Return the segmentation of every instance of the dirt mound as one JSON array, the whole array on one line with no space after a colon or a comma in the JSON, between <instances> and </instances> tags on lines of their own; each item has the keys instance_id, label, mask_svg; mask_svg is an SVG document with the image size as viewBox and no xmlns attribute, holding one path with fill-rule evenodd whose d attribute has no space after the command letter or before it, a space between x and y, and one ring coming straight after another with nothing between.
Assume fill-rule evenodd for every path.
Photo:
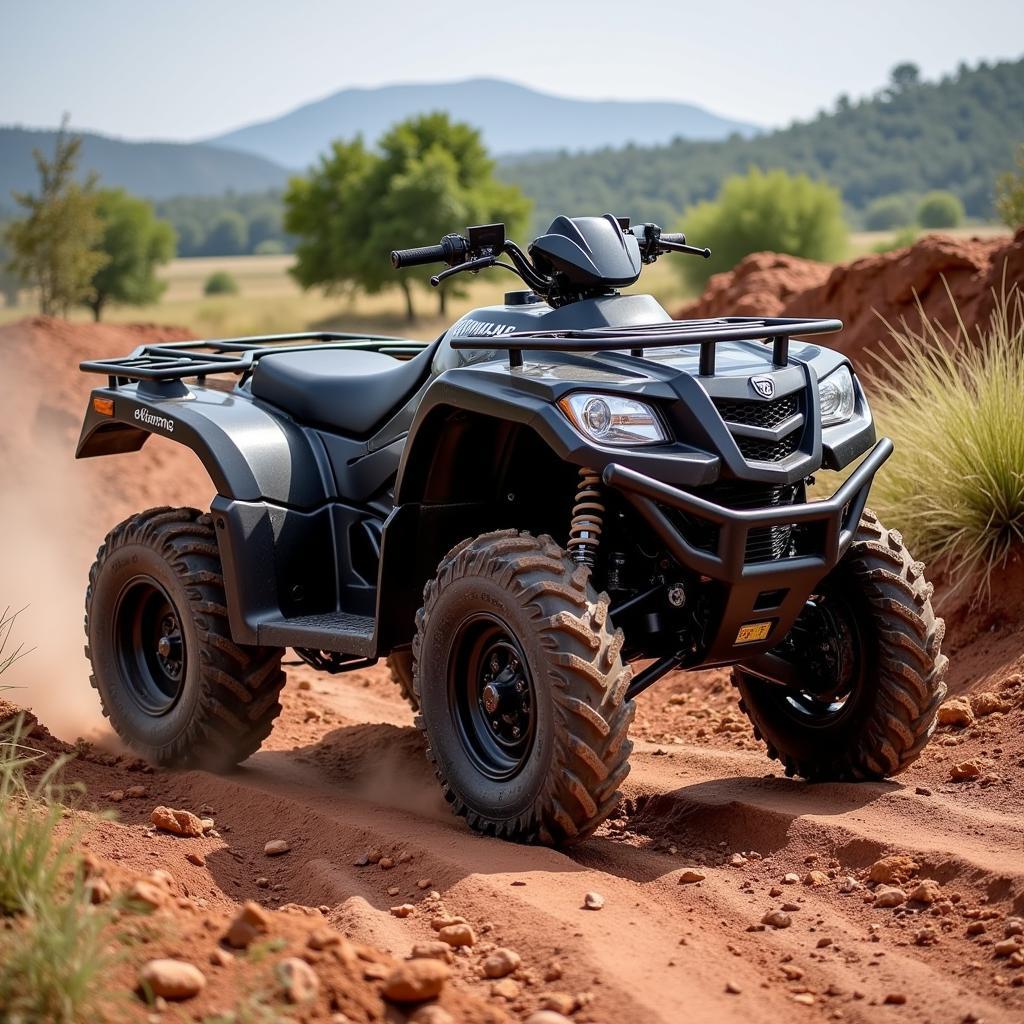
<instances>
[{"instance_id":1,"label":"dirt mound","mask_svg":"<svg viewBox=\"0 0 1024 1024\"><path fill-rule=\"evenodd\" d=\"M925 236L910 247L883 254L867 256L835 266L775 253L755 253L745 258L734 270L713 276L701 297L677 311L678 318L698 318L734 315L789 316L836 316L844 322L844 332L828 342L861 363L885 341L889 335L880 317L896 326L903 318L913 327L919 325L918 298L928 319L937 320L953 333L957 330L956 316L950 302L946 284L964 323L971 328L986 325L993 309L993 293L1017 283L1024 284L1024 228L1012 239L961 239L939 234Z\"/></svg>"}]
</instances>

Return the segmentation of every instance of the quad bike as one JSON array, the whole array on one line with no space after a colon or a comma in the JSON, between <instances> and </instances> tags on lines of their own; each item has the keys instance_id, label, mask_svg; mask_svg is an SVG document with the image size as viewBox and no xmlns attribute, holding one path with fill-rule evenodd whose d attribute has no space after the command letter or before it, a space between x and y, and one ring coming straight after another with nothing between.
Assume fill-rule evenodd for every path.
<instances>
[{"instance_id":1,"label":"quad bike","mask_svg":"<svg viewBox=\"0 0 1024 1024\"><path fill-rule=\"evenodd\" d=\"M521 841L561 844L587 837L615 807L632 748L627 736L636 697L670 671L728 665L756 734L787 771L810 780L883 778L903 770L928 741L944 691L943 623L934 616L922 565L865 506L872 478L894 447L876 434L861 385L845 357L806 339L842 329L839 320L737 317L675 322L649 295L619 293L664 252L708 255L679 236L610 216L558 219L523 252L498 225L474 226L435 245L391 253L395 268L444 262L434 281L498 266L517 274L527 287L463 317L434 342L327 333L143 345L128 356L82 364L109 381L91 394L77 455L87 457L135 451L154 433L194 449L218 491L210 509L156 508L133 516L110 531L91 570L86 601L87 651L106 714L122 738L154 763L228 768L256 751L279 714L284 648L326 673L362 668L385 656L414 709L435 772L453 809L479 831ZM859 461L830 498L808 499L816 470L847 470Z\"/></svg>"}]
</instances>

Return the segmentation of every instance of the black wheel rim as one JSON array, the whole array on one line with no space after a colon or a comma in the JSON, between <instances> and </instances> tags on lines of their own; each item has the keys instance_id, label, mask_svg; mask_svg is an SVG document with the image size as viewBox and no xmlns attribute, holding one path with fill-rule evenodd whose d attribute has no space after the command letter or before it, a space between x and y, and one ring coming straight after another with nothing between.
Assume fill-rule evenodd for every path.
<instances>
[{"instance_id":1,"label":"black wheel rim","mask_svg":"<svg viewBox=\"0 0 1024 1024\"><path fill-rule=\"evenodd\" d=\"M477 613L467 618L459 627L450 651L448 670L448 695L450 711L464 749L480 773L496 781L512 779L520 772L532 752L536 730L536 693L529 667L521 646L507 625L497 617L488 613Z\"/></svg>"},{"instance_id":2,"label":"black wheel rim","mask_svg":"<svg viewBox=\"0 0 1024 1024\"><path fill-rule=\"evenodd\" d=\"M114 630L119 667L125 690L140 710L154 717L166 715L175 707L182 693L187 670L187 648L178 611L165 589L151 577L139 576L128 582L119 595L114 614Z\"/></svg>"},{"instance_id":3,"label":"black wheel rim","mask_svg":"<svg viewBox=\"0 0 1024 1024\"><path fill-rule=\"evenodd\" d=\"M794 656L798 658L806 676L814 685L785 695L786 707L794 716L811 725L830 725L844 716L852 705L864 682L864 660L861 633L856 614L849 604L833 592L811 597L793 628L791 638Z\"/></svg>"}]
</instances>

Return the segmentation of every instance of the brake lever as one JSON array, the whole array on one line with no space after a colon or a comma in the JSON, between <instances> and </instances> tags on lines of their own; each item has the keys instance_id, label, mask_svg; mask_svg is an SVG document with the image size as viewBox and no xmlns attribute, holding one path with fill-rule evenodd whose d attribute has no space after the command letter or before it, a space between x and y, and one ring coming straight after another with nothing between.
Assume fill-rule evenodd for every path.
<instances>
[{"instance_id":1,"label":"brake lever","mask_svg":"<svg viewBox=\"0 0 1024 1024\"><path fill-rule=\"evenodd\" d=\"M430 278L430 284L434 287L438 287L442 281L456 274L467 271L474 272L496 265L497 257L493 256L484 256L446 269Z\"/></svg>"},{"instance_id":2,"label":"brake lever","mask_svg":"<svg viewBox=\"0 0 1024 1024\"><path fill-rule=\"evenodd\" d=\"M706 259L711 258L711 250L708 248L700 248L684 244L666 241L659 238L657 245L662 252L667 251L685 253L700 256Z\"/></svg>"}]
</instances>

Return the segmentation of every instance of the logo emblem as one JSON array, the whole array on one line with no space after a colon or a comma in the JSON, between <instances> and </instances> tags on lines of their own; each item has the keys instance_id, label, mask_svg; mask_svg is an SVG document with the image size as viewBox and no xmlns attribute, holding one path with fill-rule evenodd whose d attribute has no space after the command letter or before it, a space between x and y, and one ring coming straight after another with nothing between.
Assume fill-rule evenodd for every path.
<instances>
[{"instance_id":1,"label":"logo emblem","mask_svg":"<svg viewBox=\"0 0 1024 1024\"><path fill-rule=\"evenodd\" d=\"M772 377L753 377L748 381L760 397L767 399L774 397L775 391L775 383Z\"/></svg>"}]
</instances>

